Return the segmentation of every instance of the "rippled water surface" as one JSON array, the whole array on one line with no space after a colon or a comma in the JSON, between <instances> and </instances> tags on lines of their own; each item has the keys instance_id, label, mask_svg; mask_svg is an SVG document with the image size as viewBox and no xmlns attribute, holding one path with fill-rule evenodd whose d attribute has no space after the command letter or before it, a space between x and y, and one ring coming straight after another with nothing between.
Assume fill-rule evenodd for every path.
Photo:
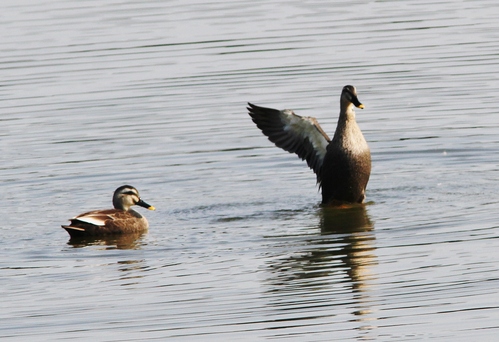
<instances>
[{"instance_id":1,"label":"rippled water surface","mask_svg":"<svg viewBox=\"0 0 499 342\"><path fill-rule=\"evenodd\" d=\"M202 341L345 341L494 340L499 333L498 175L499 145L499 3L491 0L455 1L198 1L44 1L2 1L0 52L0 182L3 218L0 227L0 339L5 340L54 341L132 341L155 340ZM300 159L273 146L252 123L245 109L246 102L282 109L291 108L301 115L315 116L331 136L336 126L341 88L353 83L366 109L357 111L357 120L372 150L373 168L365 208L322 209L314 174ZM158 211L139 210L148 217L151 228L145 235L93 241L71 241L60 225L79 212L111 206L112 191L122 184L133 184Z\"/></svg>"}]
</instances>

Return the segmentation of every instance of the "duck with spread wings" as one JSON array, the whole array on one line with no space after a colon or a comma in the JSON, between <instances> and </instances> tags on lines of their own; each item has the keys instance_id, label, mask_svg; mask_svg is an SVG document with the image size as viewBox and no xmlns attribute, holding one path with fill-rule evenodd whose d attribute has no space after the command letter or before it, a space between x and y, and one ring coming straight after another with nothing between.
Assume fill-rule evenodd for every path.
<instances>
[{"instance_id":1,"label":"duck with spread wings","mask_svg":"<svg viewBox=\"0 0 499 342\"><path fill-rule=\"evenodd\" d=\"M328 136L323 130L315 118L298 116L292 110L279 110L257 106L250 103L248 109L253 121L271 141L277 146L291 153L296 153L302 160L306 160L307 164L316 174L318 183L322 190L322 204L361 203L365 200L365 192L371 170L371 157L369 147L356 121L355 116L354 106L363 109L364 105L359 101L355 86L348 85L343 88L340 99L340 112L336 130L332 140Z\"/></svg>"}]
</instances>

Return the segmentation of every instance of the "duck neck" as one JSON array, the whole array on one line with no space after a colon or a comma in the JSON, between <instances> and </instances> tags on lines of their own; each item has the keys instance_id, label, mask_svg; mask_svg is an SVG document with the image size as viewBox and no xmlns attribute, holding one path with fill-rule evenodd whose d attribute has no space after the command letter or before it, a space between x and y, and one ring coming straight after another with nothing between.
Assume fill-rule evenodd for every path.
<instances>
[{"instance_id":1,"label":"duck neck","mask_svg":"<svg viewBox=\"0 0 499 342\"><path fill-rule=\"evenodd\" d=\"M343 104L342 103L340 114L338 120L337 129L343 130L349 125L352 123L355 123L355 119L356 115L354 109L353 111L353 106L350 102L350 104L343 106Z\"/></svg>"},{"instance_id":2,"label":"duck neck","mask_svg":"<svg viewBox=\"0 0 499 342\"><path fill-rule=\"evenodd\" d=\"M346 102L341 102L340 113L340 120L348 121L349 120L355 120L355 113L353 104L351 102L345 103Z\"/></svg>"},{"instance_id":3,"label":"duck neck","mask_svg":"<svg viewBox=\"0 0 499 342\"><path fill-rule=\"evenodd\" d=\"M341 109L340 114L338 120L337 127L334 135L333 140L339 141L343 141L348 138L358 130L355 118L355 112L351 103L347 104L341 103Z\"/></svg>"},{"instance_id":4,"label":"duck neck","mask_svg":"<svg viewBox=\"0 0 499 342\"><path fill-rule=\"evenodd\" d=\"M113 199L113 204L114 208L119 210L128 211L129 209L123 202L116 198Z\"/></svg>"}]
</instances>

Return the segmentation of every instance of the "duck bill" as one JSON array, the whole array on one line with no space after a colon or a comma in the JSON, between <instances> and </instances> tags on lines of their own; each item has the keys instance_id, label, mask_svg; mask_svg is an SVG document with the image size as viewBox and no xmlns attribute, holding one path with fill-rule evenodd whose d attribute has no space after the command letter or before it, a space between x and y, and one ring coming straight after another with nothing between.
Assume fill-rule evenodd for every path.
<instances>
[{"instance_id":1,"label":"duck bill","mask_svg":"<svg viewBox=\"0 0 499 342\"><path fill-rule=\"evenodd\" d=\"M356 96L355 95L352 99L352 103L357 107L361 109L364 109L364 105L360 102Z\"/></svg>"},{"instance_id":2,"label":"duck bill","mask_svg":"<svg viewBox=\"0 0 499 342\"><path fill-rule=\"evenodd\" d=\"M155 207L149 204L142 200L138 200L140 201L136 203L136 205L146 208L150 210L155 210Z\"/></svg>"}]
</instances>

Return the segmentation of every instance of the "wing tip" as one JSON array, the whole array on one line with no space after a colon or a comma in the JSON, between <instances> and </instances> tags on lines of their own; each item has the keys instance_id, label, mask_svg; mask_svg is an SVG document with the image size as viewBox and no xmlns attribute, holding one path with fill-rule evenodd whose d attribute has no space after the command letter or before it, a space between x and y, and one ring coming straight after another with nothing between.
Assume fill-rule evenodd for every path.
<instances>
[{"instance_id":1,"label":"wing tip","mask_svg":"<svg viewBox=\"0 0 499 342\"><path fill-rule=\"evenodd\" d=\"M61 225L61 227L67 230L69 229L70 230L85 231L85 229L78 227L71 226L67 225Z\"/></svg>"}]
</instances>

